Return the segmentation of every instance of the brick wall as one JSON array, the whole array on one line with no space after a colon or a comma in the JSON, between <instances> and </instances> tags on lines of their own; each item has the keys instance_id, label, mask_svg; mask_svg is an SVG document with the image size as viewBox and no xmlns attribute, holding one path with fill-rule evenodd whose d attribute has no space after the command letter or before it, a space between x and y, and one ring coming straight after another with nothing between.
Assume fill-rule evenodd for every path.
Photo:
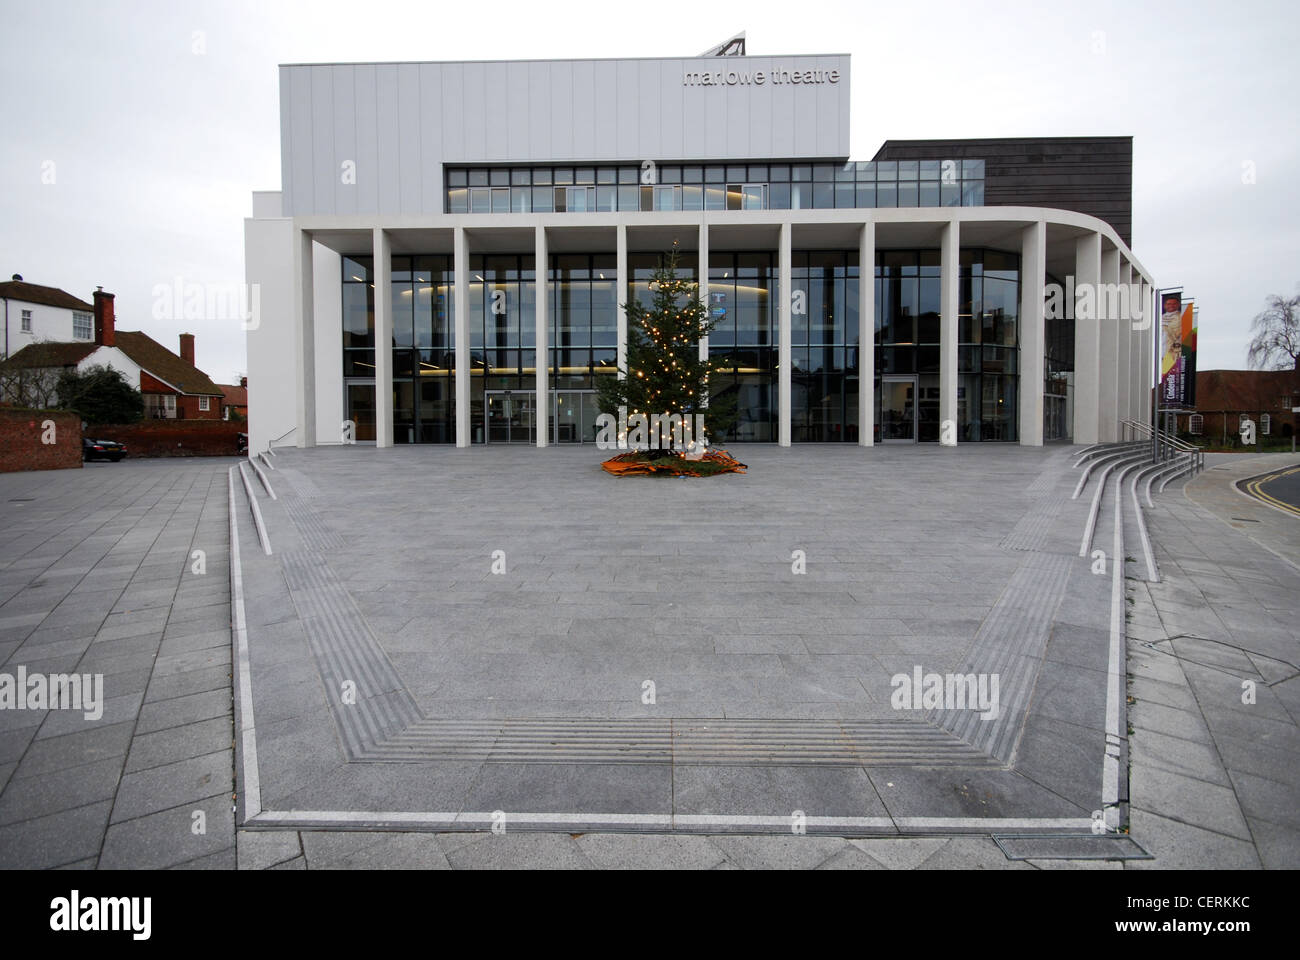
<instances>
[{"instance_id":1,"label":"brick wall","mask_svg":"<svg viewBox=\"0 0 1300 960\"><path fill-rule=\"evenodd\" d=\"M151 457L204 456L237 455L237 435L244 431L245 424L216 420L163 420L145 420L135 424L123 425L105 425L88 428L88 435L101 439L110 439L127 445L129 458Z\"/></svg>"},{"instance_id":2,"label":"brick wall","mask_svg":"<svg viewBox=\"0 0 1300 960\"><path fill-rule=\"evenodd\" d=\"M209 409L205 411L201 410L201 398L196 396L188 396L182 395L177 397L177 419L221 420L221 397L209 397Z\"/></svg>"},{"instance_id":3,"label":"brick wall","mask_svg":"<svg viewBox=\"0 0 1300 960\"><path fill-rule=\"evenodd\" d=\"M40 411L5 408L0 408L0 472L78 468L82 466L80 419L76 414L62 411ZM54 443L45 443L44 439L52 439ZM50 420L53 425L53 431L47 425Z\"/></svg>"}]
</instances>

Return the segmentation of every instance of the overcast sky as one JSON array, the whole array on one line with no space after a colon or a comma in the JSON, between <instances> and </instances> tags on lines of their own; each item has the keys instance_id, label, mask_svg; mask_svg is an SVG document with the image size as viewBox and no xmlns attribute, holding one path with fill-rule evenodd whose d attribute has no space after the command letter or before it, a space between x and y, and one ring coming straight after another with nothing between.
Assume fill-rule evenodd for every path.
<instances>
[{"instance_id":1,"label":"overcast sky","mask_svg":"<svg viewBox=\"0 0 1300 960\"><path fill-rule=\"evenodd\" d=\"M251 214L251 191L280 188L277 64L293 62L667 56L694 55L745 29L750 54L852 54L852 158L870 159L884 139L1086 135L1134 136L1133 251L1161 286L1183 285L1200 307L1200 369L1244 368L1249 324L1269 293L1292 295L1300 282L1300 156L1295 45L1300 6L1284 2L1098 2L760 3L526 3L334 2L99 0L5 4L0 41L0 79L5 117L0 142L0 278L16 273L89 300L96 284L115 293L120 329L142 329L173 350L183 328L196 334L197 365L221 383L245 370L244 337L237 322L161 320L153 318L154 287L172 283L239 284L244 279L242 220Z\"/></svg>"}]
</instances>

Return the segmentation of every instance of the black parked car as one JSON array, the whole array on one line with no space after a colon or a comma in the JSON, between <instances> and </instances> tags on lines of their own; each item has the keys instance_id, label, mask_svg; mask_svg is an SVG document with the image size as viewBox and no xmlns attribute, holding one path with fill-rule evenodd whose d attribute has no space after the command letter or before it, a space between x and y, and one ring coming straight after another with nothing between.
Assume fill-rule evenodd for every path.
<instances>
[{"instance_id":1,"label":"black parked car","mask_svg":"<svg viewBox=\"0 0 1300 960\"><path fill-rule=\"evenodd\" d=\"M102 460L109 460L113 462L118 462L126 456L127 450L126 446L115 441L98 439L83 439L83 461Z\"/></svg>"},{"instance_id":2,"label":"black parked car","mask_svg":"<svg viewBox=\"0 0 1300 960\"><path fill-rule=\"evenodd\" d=\"M248 446L248 434L240 432L237 436L237 452L240 454L246 453Z\"/></svg>"}]
</instances>

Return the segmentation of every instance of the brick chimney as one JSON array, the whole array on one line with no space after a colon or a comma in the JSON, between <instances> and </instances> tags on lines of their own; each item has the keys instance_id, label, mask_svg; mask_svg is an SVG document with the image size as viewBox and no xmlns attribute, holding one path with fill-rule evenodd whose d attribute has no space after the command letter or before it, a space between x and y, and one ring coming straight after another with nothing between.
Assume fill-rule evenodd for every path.
<instances>
[{"instance_id":1,"label":"brick chimney","mask_svg":"<svg viewBox=\"0 0 1300 960\"><path fill-rule=\"evenodd\" d=\"M182 359L193 366L195 362L195 347L194 349L195 338L193 334L185 333L180 333L179 338L180 349L179 353Z\"/></svg>"},{"instance_id":2,"label":"brick chimney","mask_svg":"<svg viewBox=\"0 0 1300 960\"><path fill-rule=\"evenodd\" d=\"M93 295L95 342L99 345L109 347L115 347L114 295L103 291L102 286L97 288Z\"/></svg>"},{"instance_id":3,"label":"brick chimney","mask_svg":"<svg viewBox=\"0 0 1300 960\"><path fill-rule=\"evenodd\" d=\"M248 378L245 376L240 378L240 387L247 388Z\"/></svg>"}]
</instances>

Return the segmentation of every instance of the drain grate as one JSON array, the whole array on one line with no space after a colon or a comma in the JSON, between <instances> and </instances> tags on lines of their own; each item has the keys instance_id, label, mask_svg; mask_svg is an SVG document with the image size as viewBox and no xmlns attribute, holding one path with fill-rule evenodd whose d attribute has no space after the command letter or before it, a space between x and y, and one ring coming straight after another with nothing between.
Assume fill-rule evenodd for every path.
<instances>
[{"instance_id":1,"label":"drain grate","mask_svg":"<svg viewBox=\"0 0 1300 960\"><path fill-rule=\"evenodd\" d=\"M1155 858L1129 836L1120 834L1029 835L1025 834L994 835L993 839L1009 860L1052 859L1075 860L1151 860Z\"/></svg>"}]
</instances>

